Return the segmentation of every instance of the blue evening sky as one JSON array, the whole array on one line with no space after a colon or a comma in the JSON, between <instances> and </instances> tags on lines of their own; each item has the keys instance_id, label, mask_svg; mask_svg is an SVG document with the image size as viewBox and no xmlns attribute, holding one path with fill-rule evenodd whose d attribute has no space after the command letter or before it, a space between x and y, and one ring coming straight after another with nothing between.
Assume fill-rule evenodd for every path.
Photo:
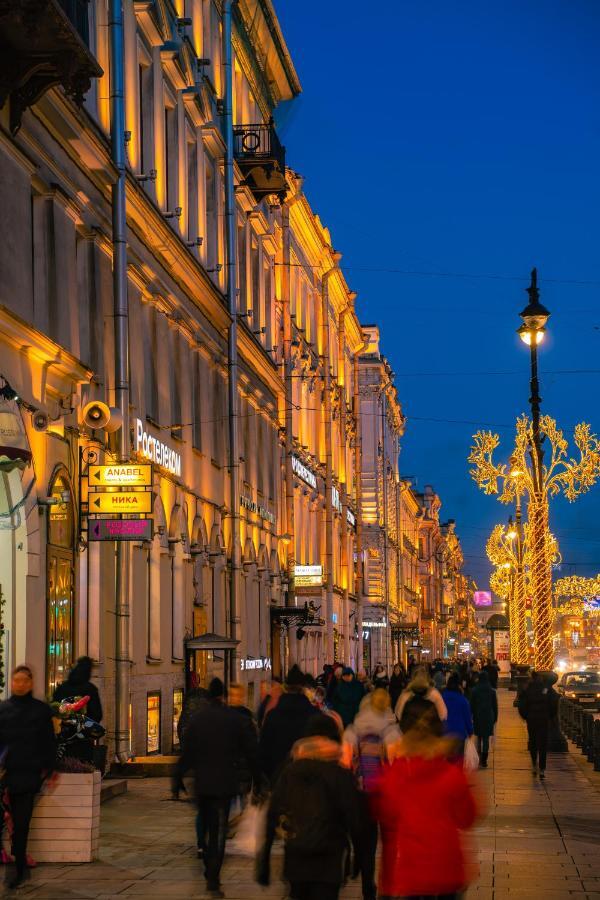
<instances>
[{"instance_id":1,"label":"blue evening sky","mask_svg":"<svg viewBox=\"0 0 600 900\"><path fill-rule=\"evenodd\" d=\"M417 476L419 489L430 482L443 498L442 518L456 518L469 572L487 587L486 538L495 522L504 521L510 510L479 491L468 475L466 459L476 422L499 427L506 456L511 452L514 416L528 409L528 352L515 335L532 265L538 265L542 300L551 312L549 339L541 354L543 408L570 432L573 424L585 418L600 432L600 226L600 3L593 0L391 0L370 4L360 0L276 0L276 8L303 86L303 94L278 112L278 127L288 151L288 164L305 176L305 191L340 251L348 283L358 294L358 316L381 326L383 349L397 374L397 386L408 421L401 454L401 473ZM550 518L564 555L563 573L589 575L600 571L600 485L573 505L555 501ZM410 273L459 273L461 277L424 274Z\"/></svg>"}]
</instances>

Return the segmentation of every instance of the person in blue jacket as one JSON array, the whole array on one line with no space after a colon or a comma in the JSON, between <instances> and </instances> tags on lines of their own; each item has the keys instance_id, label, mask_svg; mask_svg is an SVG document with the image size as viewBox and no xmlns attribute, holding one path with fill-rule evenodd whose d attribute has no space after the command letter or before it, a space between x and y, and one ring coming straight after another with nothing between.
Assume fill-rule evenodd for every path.
<instances>
[{"instance_id":1,"label":"person in blue jacket","mask_svg":"<svg viewBox=\"0 0 600 900\"><path fill-rule=\"evenodd\" d=\"M465 743L473 733L473 719L470 704L461 691L459 674L453 673L449 678L445 690L441 693L448 712L448 717L444 724L446 733L454 737L460 742L459 746L458 755L463 757Z\"/></svg>"}]
</instances>

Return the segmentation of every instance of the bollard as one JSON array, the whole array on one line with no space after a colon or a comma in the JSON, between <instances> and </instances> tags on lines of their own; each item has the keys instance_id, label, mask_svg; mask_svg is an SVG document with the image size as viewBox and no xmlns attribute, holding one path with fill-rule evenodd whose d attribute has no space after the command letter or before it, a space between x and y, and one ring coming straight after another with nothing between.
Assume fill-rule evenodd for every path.
<instances>
[{"instance_id":1,"label":"bollard","mask_svg":"<svg viewBox=\"0 0 600 900\"><path fill-rule=\"evenodd\" d=\"M593 755L594 771L600 771L600 720L594 720L593 745Z\"/></svg>"},{"instance_id":2,"label":"bollard","mask_svg":"<svg viewBox=\"0 0 600 900\"><path fill-rule=\"evenodd\" d=\"M587 713L588 719L588 733L587 750L586 757L589 762L593 762L594 758L594 730L595 722L593 713L589 712Z\"/></svg>"},{"instance_id":3,"label":"bollard","mask_svg":"<svg viewBox=\"0 0 600 900\"><path fill-rule=\"evenodd\" d=\"M583 711L579 705L575 704L575 742L578 748L581 748L583 744Z\"/></svg>"},{"instance_id":4,"label":"bollard","mask_svg":"<svg viewBox=\"0 0 600 900\"><path fill-rule=\"evenodd\" d=\"M582 754L587 757L590 750L591 740L590 742L591 730L590 726L593 726L593 717L589 712L584 710L583 713L583 723L582 746L581 745Z\"/></svg>"}]
</instances>

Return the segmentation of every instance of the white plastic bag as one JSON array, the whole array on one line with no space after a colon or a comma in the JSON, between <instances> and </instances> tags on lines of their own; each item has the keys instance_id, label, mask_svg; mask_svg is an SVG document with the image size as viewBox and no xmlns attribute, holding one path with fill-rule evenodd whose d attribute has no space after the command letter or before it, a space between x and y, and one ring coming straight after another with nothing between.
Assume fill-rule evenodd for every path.
<instances>
[{"instance_id":1,"label":"white plastic bag","mask_svg":"<svg viewBox=\"0 0 600 900\"><path fill-rule=\"evenodd\" d=\"M477 770L479 766L479 756L472 738L468 738L465 743L464 752L464 769L469 772Z\"/></svg>"},{"instance_id":2,"label":"white plastic bag","mask_svg":"<svg viewBox=\"0 0 600 900\"><path fill-rule=\"evenodd\" d=\"M234 837L227 842L227 850L232 854L250 857L254 857L263 844L265 836L267 804L260 806L249 802L241 816Z\"/></svg>"}]
</instances>

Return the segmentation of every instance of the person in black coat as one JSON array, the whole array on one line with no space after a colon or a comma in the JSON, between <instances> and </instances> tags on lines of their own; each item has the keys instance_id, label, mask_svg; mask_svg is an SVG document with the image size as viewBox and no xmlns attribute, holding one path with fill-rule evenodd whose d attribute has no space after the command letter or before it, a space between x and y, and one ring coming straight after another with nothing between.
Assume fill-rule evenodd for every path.
<instances>
[{"instance_id":1,"label":"person in black coat","mask_svg":"<svg viewBox=\"0 0 600 900\"><path fill-rule=\"evenodd\" d=\"M400 695L406 686L407 680L406 671L401 663L396 663L393 668L392 674L390 679L389 690L392 710L394 710Z\"/></svg>"},{"instance_id":2,"label":"person in black coat","mask_svg":"<svg viewBox=\"0 0 600 900\"><path fill-rule=\"evenodd\" d=\"M201 827L197 827L197 833L207 835L207 847L199 847L199 855L203 854L208 894L214 897L223 897L220 887L220 873L224 857L229 811L232 798L240 793L240 760L244 760L256 786L258 780L256 731L249 719L225 705L225 693L222 681L215 677L208 688L209 698L192 718L186 730L182 751L174 777L175 792L186 772L194 770L196 799Z\"/></svg>"},{"instance_id":3,"label":"person in black coat","mask_svg":"<svg viewBox=\"0 0 600 900\"><path fill-rule=\"evenodd\" d=\"M533 775L537 776L539 764L539 776L542 781L545 777L549 724L550 720L557 715L558 705L558 695L545 682L540 674L534 671L531 676L529 684L521 694L518 701L518 709L521 716L526 722L528 733L528 747L532 762Z\"/></svg>"},{"instance_id":4,"label":"person in black coat","mask_svg":"<svg viewBox=\"0 0 600 900\"><path fill-rule=\"evenodd\" d=\"M98 689L90 680L91 676L93 663L89 656L81 656L71 670L67 679L56 687L53 696L54 701L61 701L73 697L89 696L90 698L86 707L86 713L94 722L101 723L103 716L103 712Z\"/></svg>"},{"instance_id":5,"label":"person in black coat","mask_svg":"<svg viewBox=\"0 0 600 900\"><path fill-rule=\"evenodd\" d=\"M344 879L351 841L356 851L360 851L361 816L358 791L352 773L340 765L341 751L339 730L332 717L317 713L308 723L305 736L294 747L294 758L282 771L272 794L267 813L265 844L259 853L257 864L257 880L262 886L270 883L270 852L277 830L282 829L284 841L284 876L290 884L290 897L294 900L337 900Z\"/></svg>"},{"instance_id":6,"label":"person in black coat","mask_svg":"<svg viewBox=\"0 0 600 900\"><path fill-rule=\"evenodd\" d=\"M56 744L52 720L52 710L47 704L33 697L33 674L28 666L20 665L12 672L11 697L0 704L0 742L4 755L4 774L2 786L6 793L13 825L12 850L15 860L15 872L8 878L8 887L17 888L29 874L26 868L26 849L35 796L39 791L45 778L52 776L56 761Z\"/></svg>"},{"instance_id":7,"label":"person in black coat","mask_svg":"<svg viewBox=\"0 0 600 900\"><path fill-rule=\"evenodd\" d=\"M286 761L294 743L303 736L308 721L315 712L315 708L304 694L304 676L297 666L292 666L286 679L285 690L274 709L265 718L259 741L259 759L262 772L274 785L281 768Z\"/></svg>"}]
</instances>

